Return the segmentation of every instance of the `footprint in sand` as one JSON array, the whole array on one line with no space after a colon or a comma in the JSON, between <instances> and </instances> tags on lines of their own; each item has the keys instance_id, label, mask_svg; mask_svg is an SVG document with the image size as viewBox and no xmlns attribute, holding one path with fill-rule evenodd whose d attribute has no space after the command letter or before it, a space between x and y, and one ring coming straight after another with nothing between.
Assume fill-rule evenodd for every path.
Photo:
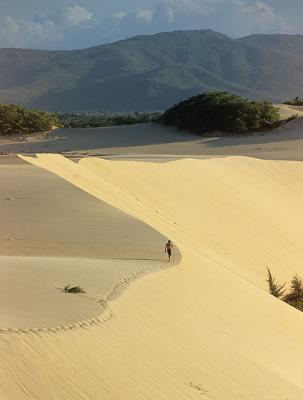
<instances>
[{"instance_id":1,"label":"footprint in sand","mask_svg":"<svg viewBox=\"0 0 303 400\"><path fill-rule=\"evenodd\" d=\"M9 201L20 200L25 199L20 197L15 197L11 196L13 197L8 197L3 200Z\"/></svg>"},{"instance_id":2,"label":"footprint in sand","mask_svg":"<svg viewBox=\"0 0 303 400\"><path fill-rule=\"evenodd\" d=\"M208 390L207 390L200 384L195 383L191 381L190 382L186 384L186 385L195 390L199 391L202 396L207 394L208 392Z\"/></svg>"}]
</instances>

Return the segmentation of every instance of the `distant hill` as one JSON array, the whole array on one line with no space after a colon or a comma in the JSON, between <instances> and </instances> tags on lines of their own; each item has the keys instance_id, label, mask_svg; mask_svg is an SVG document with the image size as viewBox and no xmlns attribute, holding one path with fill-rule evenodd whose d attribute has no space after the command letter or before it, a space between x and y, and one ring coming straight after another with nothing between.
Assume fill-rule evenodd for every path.
<instances>
[{"instance_id":1,"label":"distant hill","mask_svg":"<svg viewBox=\"0 0 303 400\"><path fill-rule=\"evenodd\" d=\"M125 40L78 51L49 51L14 49L0 49L0 103L18 103L28 107L57 111L110 111L114 112L162 110L187 97L211 90L224 90L252 98L261 98L279 102L303 94L303 36L295 35L256 35L238 39L232 39L224 35L208 30L199 31L180 31L135 37Z\"/></svg>"}]
</instances>

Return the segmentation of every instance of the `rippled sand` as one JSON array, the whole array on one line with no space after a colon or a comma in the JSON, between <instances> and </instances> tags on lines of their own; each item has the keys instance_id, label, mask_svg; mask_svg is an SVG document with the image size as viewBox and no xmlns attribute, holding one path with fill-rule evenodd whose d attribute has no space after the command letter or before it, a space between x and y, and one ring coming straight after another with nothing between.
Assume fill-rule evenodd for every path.
<instances>
[{"instance_id":1,"label":"rippled sand","mask_svg":"<svg viewBox=\"0 0 303 400\"><path fill-rule=\"evenodd\" d=\"M174 241L180 248L182 259L179 265L137 280L120 298L112 302L104 315L103 323L59 333L3 334L0 338L0 367L6 383L0 386L1 396L20 399L31 398L51 399L55 398L74 399L197 399L201 397L218 400L265 400L280 399L299 400L303 393L303 378L300 372L303 354L303 322L301 313L269 295L266 289L266 267L269 266L279 281L288 280L295 271L302 274L303 228L301 213L303 194L303 164L299 162L277 161L265 161L242 157L202 160L183 160L166 163L144 163L85 159L76 164L57 155L39 155L37 159L27 160L55 173L89 193L151 226Z\"/></svg>"}]
</instances>

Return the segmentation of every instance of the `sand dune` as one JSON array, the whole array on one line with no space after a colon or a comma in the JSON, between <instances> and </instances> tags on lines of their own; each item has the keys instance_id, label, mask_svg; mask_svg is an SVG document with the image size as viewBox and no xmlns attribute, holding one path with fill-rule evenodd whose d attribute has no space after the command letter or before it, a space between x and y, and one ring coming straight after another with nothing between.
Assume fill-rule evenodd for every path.
<instances>
[{"instance_id":1,"label":"sand dune","mask_svg":"<svg viewBox=\"0 0 303 400\"><path fill-rule=\"evenodd\" d=\"M178 267L150 275L136 282L117 300L112 303L108 312L112 316L105 323L85 329L66 331L56 334L8 334L0 336L0 393L3 398L23 399L27 398L48 399L158 399L267 400L281 399L300 400L303 394L303 377L301 372L303 324L302 313L271 297L265 290L266 265L270 266L279 279L288 279L294 271L302 272L303 243L301 209L303 194L303 165L297 162L265 161L240 157L205 160L183 160L162 164L130 162L108 161L100 159L82 159L78 165L57 155L38 155L37 159L25 158L29 162L53 172L86 191L153 227L176 242L182 252L182 260Z\"/></svg>"},{"instance_id":2,"label":"sand dune","mask_svg":"<svg viewBox=\"0 0 303 400\"><path fill-rule=\"evenodd\" d=\"M29 165L0 165L0 219L1 223L0 240L0 255L11 256L50 257L102 258L118 258L149 259L158 260L163 258L163 244L166 238L139 221L93 197L48 171Z\"/></svg>"},{"instance_id":3,"label":"sand dune","mask_svg":"<svg viewBox=\"0 0 303 400\"><path fill-rule=\"evenodd\" d=\"M104 305L99 302L115 288L115 294L130 280L146 272L166 265L166 257L163 251L166 238L143 223L108 205L49 172L26 163L25 165L0 165L0 218L1 222L0 243L0 322L0 329L35 329L56 328L99 317ZM65 296L61 290L68 283L82 286L87 293L77 296Z\"/></svg>"}]
</instances>

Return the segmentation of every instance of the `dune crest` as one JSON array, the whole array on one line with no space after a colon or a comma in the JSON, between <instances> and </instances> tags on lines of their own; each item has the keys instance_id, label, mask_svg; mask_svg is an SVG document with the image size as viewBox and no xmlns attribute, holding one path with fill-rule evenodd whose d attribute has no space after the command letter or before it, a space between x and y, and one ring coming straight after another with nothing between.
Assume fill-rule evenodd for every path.
<instances>
[{"instance_id":1,"label":"dune crest","mask_svg":"<svg viewBox=\"0 0 303 400\"><path fill-rule=\"evenodd\" d=\"M197 399L202 397L217 400L269 400L278 399L299 400L303 393L303 379L301 371L303 352L303 318L301 313L270 296L265 290L266 266L270 266L279 279L288 279L294 271L302 273L303 238L301 210L303 195L303 164L298 162L267 161L238 157L225 159L193 160L188 159L164 164L109 161L98 159L84 159L76 164L58 155L39 155L35 158L22 157L27 161L53 172L89 193L143 221L173 240L181 250L182 260L178 267L147 276L130 287L119 300L113 302L110 309L114 317L104 325L77 331L63 332L59 335L44 334L23 336L5 335L0 338L0 366L6 368L6 385L0 385L0 395L21 399L30 394L33 398L95 399L103 397L107 399ZM8 341L12 351L18 352L18 359L9 358L3 349Z\"/></svg>"}]
</instances>

